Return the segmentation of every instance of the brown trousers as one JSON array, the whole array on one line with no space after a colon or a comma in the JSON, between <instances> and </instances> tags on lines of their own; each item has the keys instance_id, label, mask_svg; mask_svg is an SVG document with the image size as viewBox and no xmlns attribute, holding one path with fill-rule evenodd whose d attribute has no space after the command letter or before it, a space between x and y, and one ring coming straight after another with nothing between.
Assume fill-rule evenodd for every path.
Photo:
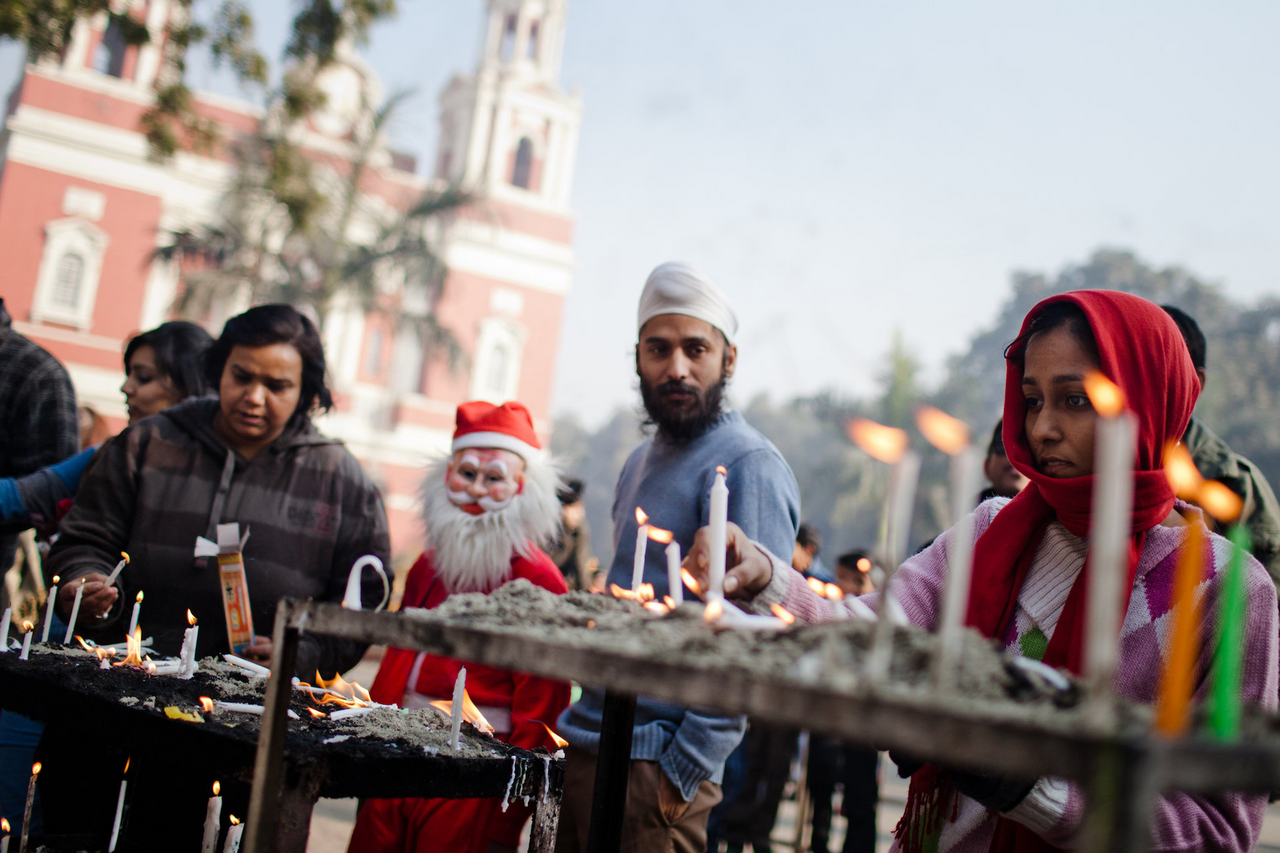
<instances>
[{"instance_id":1,"label":"brown trousers","mask_svg":"<svg viewBox=\"0 0 1280 853\"><path fill-rule=\"evenodd\" d=\"M672 824L663 817L659 804L659 793L662 770L656 761L631 760L621 853L706 853L707 821L710 811L722 799L721 786L707 781L701 783L694 799L680 818ZM564 791L557 837L556 853L586 853L596 769L596 755L571 746L566 748L566 765Z\"/></svg>"}]
</instances>

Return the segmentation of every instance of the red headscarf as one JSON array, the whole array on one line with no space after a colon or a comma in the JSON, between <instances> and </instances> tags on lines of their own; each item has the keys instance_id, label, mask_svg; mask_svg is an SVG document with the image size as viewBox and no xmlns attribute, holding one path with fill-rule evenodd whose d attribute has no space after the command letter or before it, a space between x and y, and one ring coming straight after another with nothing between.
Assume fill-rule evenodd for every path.
<instances>
[{"instance_id":1,"label":"red headscarf","mask_svg":"<svg viewBox=\"0 0 1280 853\"><path fill-rule=\"evenodd\" d=\"M1056 479L1037 472L1026 434L1026 405L1021 386L1026 335L1031 322L1048 304L1070 302L1082 308L1096 341L1101 373L1121 388L1138 423L1137 452L1134 462L1134 503L1130 526L1132 537L1126 602L1147 531L1165 519L1174 507L1174 494L1163 471L1163 449L1168 440L1182 438L1201 387L1179 328L1159 306L1139 297L1113 291L1077 291L1048 298L1031 309L1007 358L1003 437L1008 459L1031 483L997 514L975 545L973 577L966 622L990 637L1004 637L1014 616L1019 592L1048 524L1056 519L1077 536L1089 535L1093 476ZM1072 587L1044 658L1045 662L1080 674L1085 626L1087 565ZM1054 850L1048 843L1021 825L1001 818L989 850L1005 853ZM911 798L922 801L931 789L946 783L929 767L913 776Z\"/></svg>"}]
</instances>

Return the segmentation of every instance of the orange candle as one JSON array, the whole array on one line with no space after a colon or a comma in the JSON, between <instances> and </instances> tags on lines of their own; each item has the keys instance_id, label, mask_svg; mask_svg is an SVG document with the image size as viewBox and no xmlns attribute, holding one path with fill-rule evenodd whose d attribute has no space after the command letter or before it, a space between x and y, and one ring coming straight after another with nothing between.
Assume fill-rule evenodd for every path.
<instances>
[{"instance_id":1,"label":"orange candle","mask_svg":"<svg viewBox=\"0 0 1280 853\"><path fill-rule=\"evenodd\" d=\"M1196 600L1196 590L1203 577L1204 539L1202 525L1193 522L1189 528L1177 567L1174 581L1172 627L1170 647L1160 685L1155 726L1160 734L1170 738L1183 736L1189 728L1189 709L1194 687L1193 682L1198 650L1198 628L1200 624L1200 615Z\"/></svg>"}]
</instances>

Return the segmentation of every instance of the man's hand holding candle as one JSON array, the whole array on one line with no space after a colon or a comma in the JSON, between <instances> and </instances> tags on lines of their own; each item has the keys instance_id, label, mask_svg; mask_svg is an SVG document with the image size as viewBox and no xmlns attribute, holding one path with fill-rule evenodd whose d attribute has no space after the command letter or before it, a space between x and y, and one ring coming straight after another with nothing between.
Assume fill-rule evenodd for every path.
<instances>
[{"instance_id":1,"label":"man's hand holding candle","mask_svg":"<svg viewBox=\"0 0 1280 853\"><path fill-rule=\"evenodd\" d=\"M772 564L767 554L760 548L734 523L728 522L726 528L726 572L724 582L725 597L742 598L752 596L764 589L772 579ZM710 527L704 527L698 530L693 543L681 566L691 573L699 583L701 590L706 591L709 579L710 555Z\"/></svg>"},{"instance_id":2,"label":"man's hand holding candle","mask_svg":"<svg viewBox=\"0 0 1280 853\"><path fill-rule=\"evenodd\" d=\"M108 615L121 594L116 587L107 585L108 576L98 571L84 576L84 590L79 610L82 615L100 619ZM65 618L69 617L76 595L77 589L82 585L78 582L68 582L61 585L58 594L58 610Z\"/></svg>"}]
</instances>

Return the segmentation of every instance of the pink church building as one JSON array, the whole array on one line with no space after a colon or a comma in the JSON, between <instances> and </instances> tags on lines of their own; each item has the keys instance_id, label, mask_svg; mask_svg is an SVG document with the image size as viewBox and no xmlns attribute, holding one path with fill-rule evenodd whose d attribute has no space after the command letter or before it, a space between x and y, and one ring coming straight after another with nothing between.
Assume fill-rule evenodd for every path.
<instances>
[{"instance_id":1,"label":"pink church building","mask_svg":"<svg viewBox=\"0 0 1280 853\"><path fill-rule=\"evenodd\" d=\"M338 408L318 421L322 431L344 440L384 491L396 554L410 557L422 547L415 496L425 462L448 447L456 405L466 399L521 400L531 409L539 432L546 436L561 321L574 265L570 194L583 105L558 85L565 26L566 0L489 0L477 68L454 77L441 94L439 147L429 178L415 174L413 162L378 141L362 207L393 217L429 190L455 183L473 190L482 201L431 231L448 272L437 314L468 356L459 369L424 351L413 333L398 333L394 313L404 295L388 280L380 309L367 313L353 299L334 305L321 322ZM94 407L117 431L124 423L122 351L129 336L174 317L173 305L182 285L182 265L155 256L176 231L215 223L234 170L229 157L182 151L165 163L152 160L138 119L154 101L162 38L181 5L173 0L126 0L117 4L148 25L153 39L141 47L125 46L104 16L79 22L65 56L29 63L9 97L0 149L0 263L6 274L0 290L17 330L56 354L73 376L81 403ZM300 143L316 163L352 160L354 123L363 120L361 103L382 103L384 90L372 68L351 49L344 49L319 80L327 103L305 126ZM218 123L224 137L253 132L263 113L248 102L197 94L197 111ZM209 330L216 335L220 320L248 305L223 305ZM376 233L377 219L353 220L357 233Z\"/></svg>"}]
</instances>

